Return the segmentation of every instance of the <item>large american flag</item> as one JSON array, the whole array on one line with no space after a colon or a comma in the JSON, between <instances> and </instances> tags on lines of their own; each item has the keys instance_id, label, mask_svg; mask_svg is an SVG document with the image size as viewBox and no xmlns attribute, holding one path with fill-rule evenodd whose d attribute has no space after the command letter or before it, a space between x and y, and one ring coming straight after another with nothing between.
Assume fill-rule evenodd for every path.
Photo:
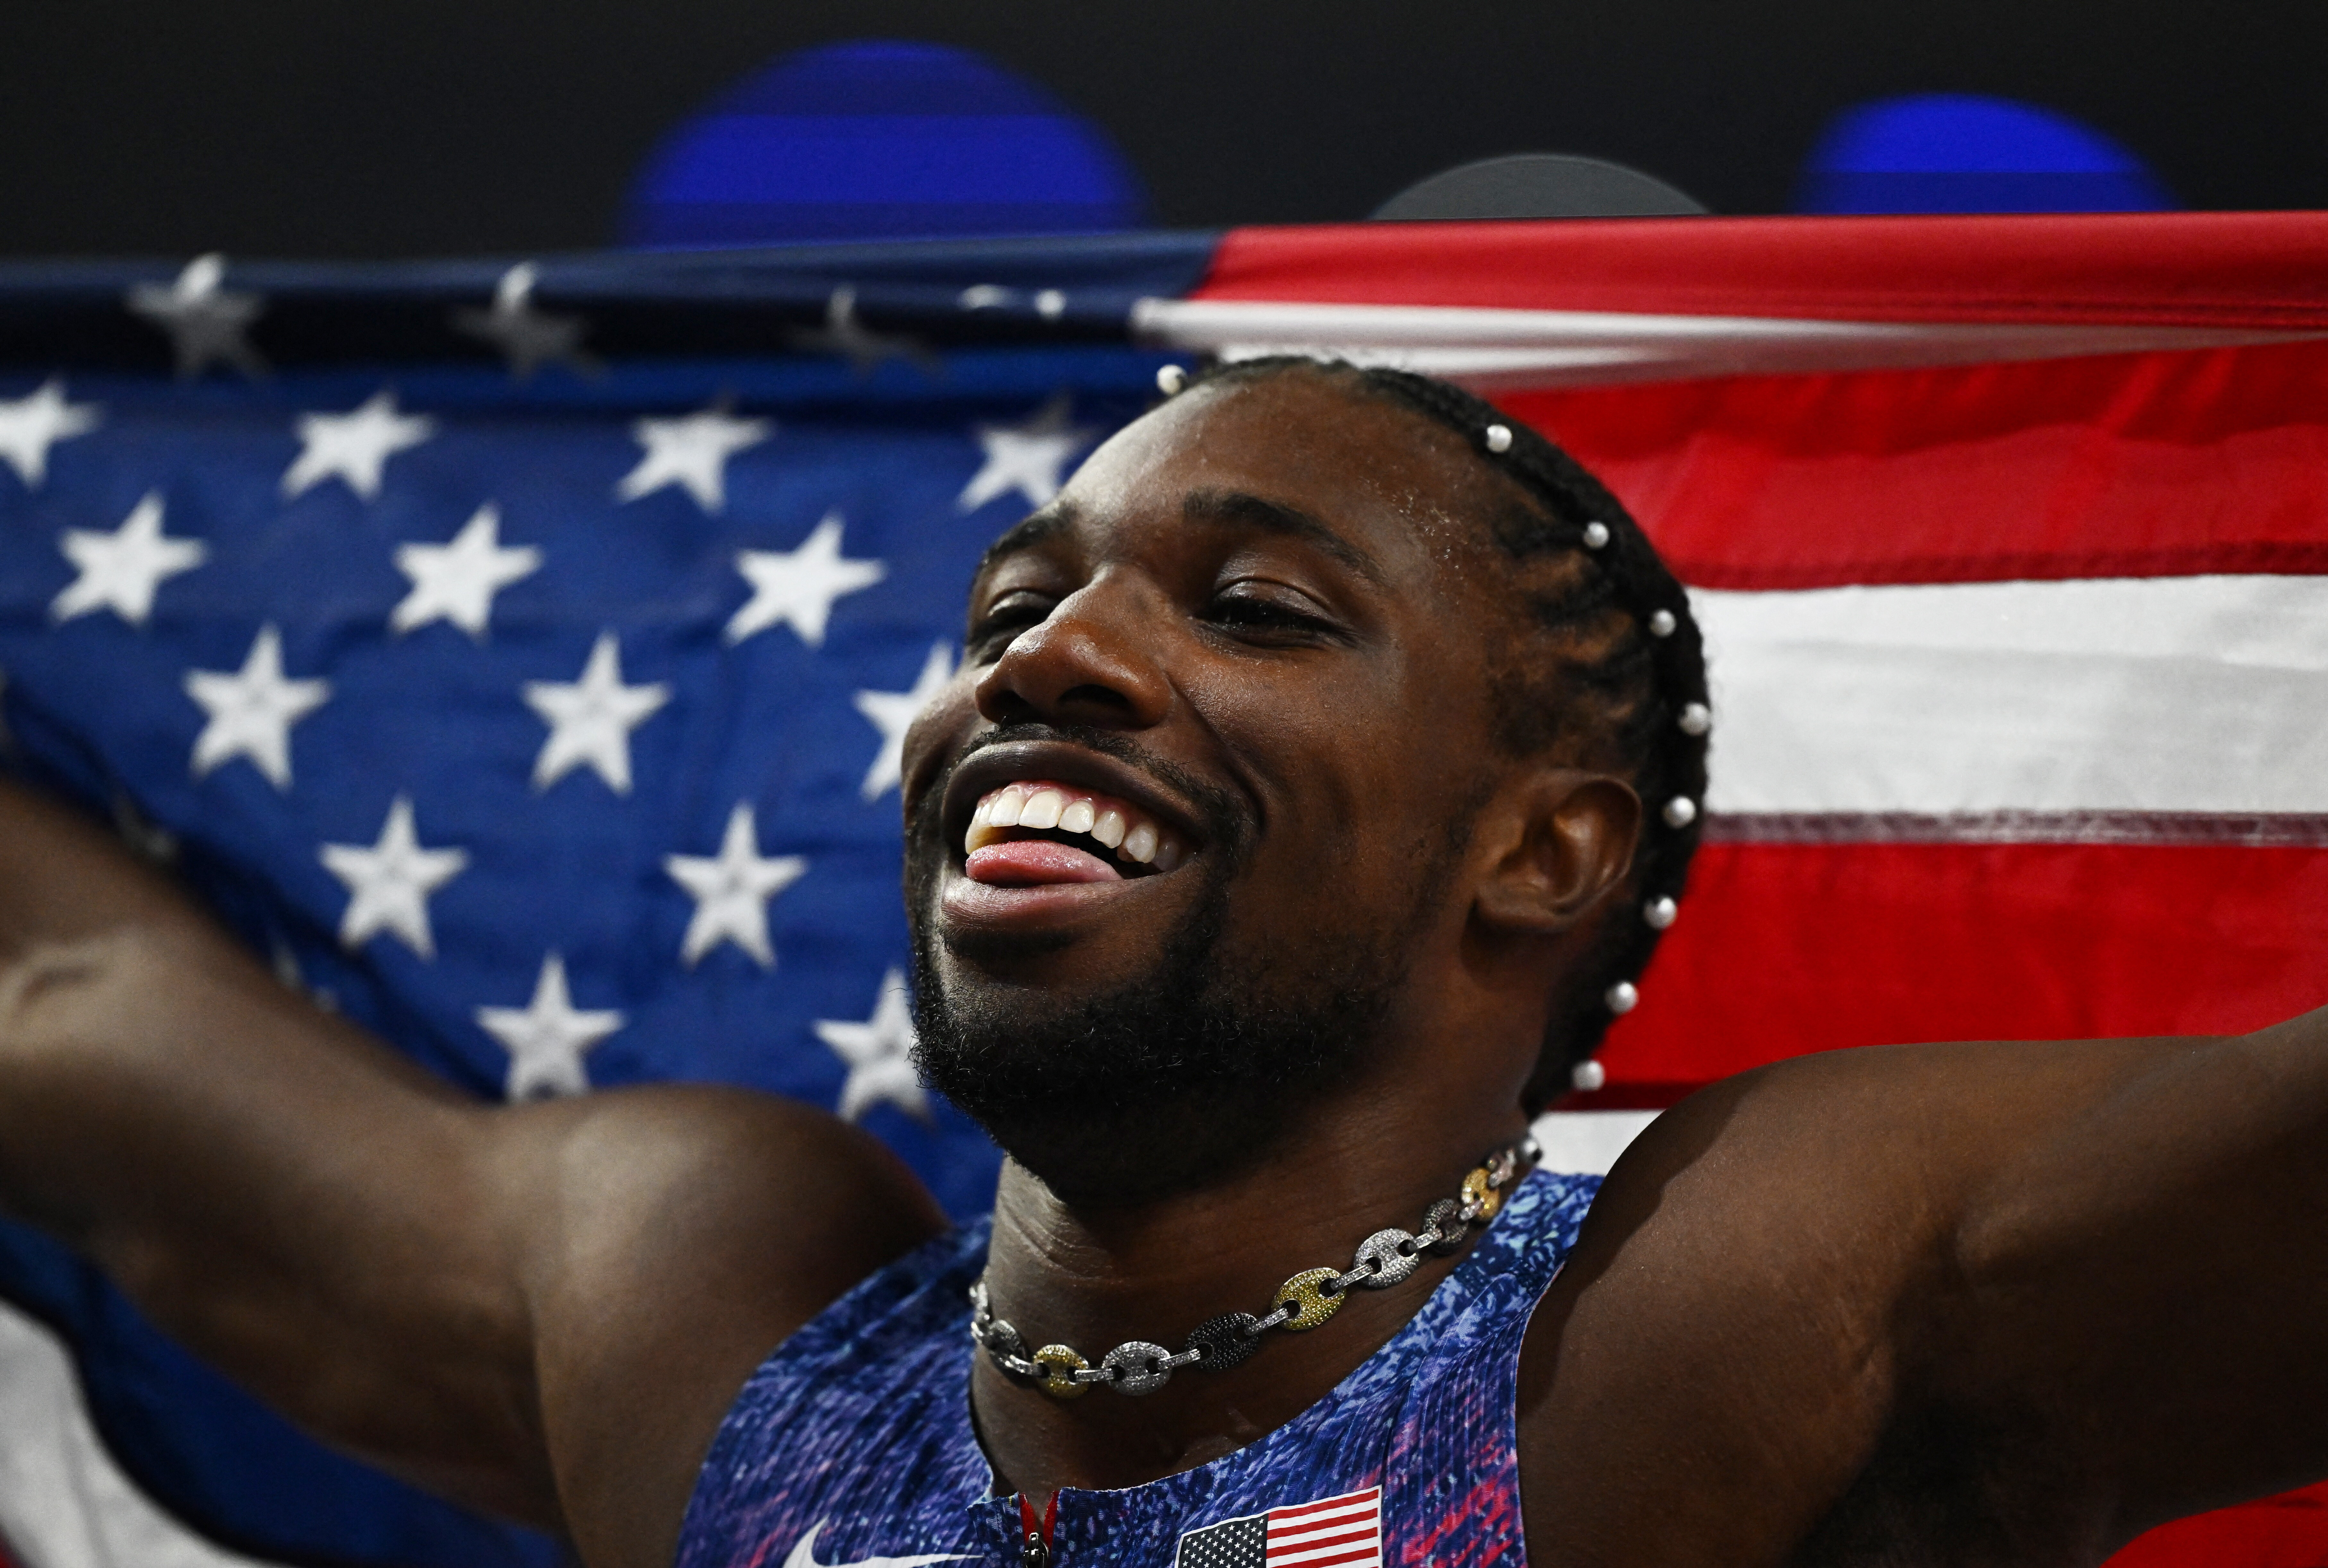
<instances>
[{"instance_id":1,"label":"large american flag","mask_svg":"<svg viewBox=\"0 0 2328 1568\"><path fill-rule=\"evenodd\" d=\"M483 1098L530 1097L671 1077L739 1082L823 1103L890 1140L959 1215L985 1206L997 1156L908 1070L895 766L903 727L956 659L961 592L980 549L1147 401L1160 362L1288 347L1377 357L1466 379L1564 442L1625 496L1694 587L1714 653L1715 739L1708 842L1668 944L1602 1056L1609 1080L1543 1126L1563 1164L1601 1167L1659 1106L1723 1073L1804 1050L1899 1039L2242 1029L2320 1002L2328 974L2328 220L2203 216L1388 226L756 254L366 267L103 264L0 268L0 652L9 765L114 822L130 846L183 876L280 975ZM434 1502L309 1443L172 1347L60 1248L14 1228L1 1235L0 1536L27 1568L294 1562L429 1568L549 1563L550 1544ZM2328 1520L2302 1495L2154 1533L2126 1561L2292 1564L2328 1554Z\"/></svg>"}]
</instances>

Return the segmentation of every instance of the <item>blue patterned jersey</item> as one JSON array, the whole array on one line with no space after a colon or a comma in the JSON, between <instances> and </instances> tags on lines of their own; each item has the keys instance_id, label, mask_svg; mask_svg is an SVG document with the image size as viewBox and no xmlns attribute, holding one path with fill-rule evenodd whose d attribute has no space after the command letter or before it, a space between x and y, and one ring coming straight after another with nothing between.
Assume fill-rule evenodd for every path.
<instances>
[{"instance_id":1,"label":"blue patterned jersey","mask_svg":"<svg viewBox=\"0 0 2328 1568\"><path fill-rule=\"evenodd\" d=\"M1520 1568L1524 1562L1516 1432L1516 1368L1528 1317L1569 1251L1600 1178L1535 1173L1520 1185L1478 1243L1392 1339L1300 1416L1240 1450L1189 1470L1124 1490L1061 1492L1052 1546L1056 1568L1106 1563L1117 1568ZM984 1222L939 1239L874 1275L790 1338L753 1376L715 1439L683 1526L677 1568L904 1568L950 1562L1017 1563L1022 1531L1016 1499L1001 1495L971 1425L968 1289L984 1268L989 1230Z\"/></svg>"}]
</instances>

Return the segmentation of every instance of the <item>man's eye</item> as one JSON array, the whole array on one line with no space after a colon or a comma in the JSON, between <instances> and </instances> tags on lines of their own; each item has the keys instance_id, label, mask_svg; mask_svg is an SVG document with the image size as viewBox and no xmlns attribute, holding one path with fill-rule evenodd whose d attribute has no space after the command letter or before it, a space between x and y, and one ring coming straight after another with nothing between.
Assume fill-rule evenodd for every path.
<instances>
[{"instance_id":1,"label":"man's eye","mask_svg":"<svg viewBox=\"0 0 2328 1568\"><path fill-rule=\"evenodd\" d=\"M1217 595L1207 608L1207 618L1230 630L1283 634L1321 634L1332 631L1331 623L1278 596L1246 591L1232 591Z\"/></svg>"},{"instance_id":2,"label":"man's eye","mask_svg":"<svg viewBox=\"0 0 2328 1568\"><path fill-rule=\"evenodd\" d=\"M973 657L994 658L1019 634L1047 618L1052 606L1048 600L1029 594L1014 594L995 604L975 621L968 633L967 642Z\"/></svg>"}]
</instances>

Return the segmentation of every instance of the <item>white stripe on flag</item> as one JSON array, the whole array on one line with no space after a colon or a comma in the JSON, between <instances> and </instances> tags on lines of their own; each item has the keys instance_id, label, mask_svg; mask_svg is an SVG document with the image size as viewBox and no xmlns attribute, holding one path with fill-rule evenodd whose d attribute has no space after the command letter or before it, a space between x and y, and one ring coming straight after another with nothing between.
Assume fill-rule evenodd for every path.
<instances>
[{"instance_id":1,"label":"white stripe on flag","mask_svg":"<svg viewBox=\"0 0 2328 1568\"><path fill-rule=\"evenodd\" d=\"M1891 323L1639 313L1196 299L1145 298L1135 303L1131 322L1144 340L1161 346L1215 352L1233 360L1280 352L1341 357L1364 364L1387 364L1486 387L1546 388L1712 375L1798 373L1970 363L2220 346L2288 340L2314 334L2288 330L2072 324L2053 324Z\"/></svg>"},{"instance_id":2,"label":"white stripe on flag","mask_svg":"<svg viewBox=\"0 0 2328 1568\"><path fill-rule=\"evenodd\" d=\"M1651 1110L1548 1112L1537 1117L1529 1129L1543 1149L1540 1168L1551 1172L1576 1174L1607 1174L1624 1150L1659 1113Z\"/></svg>"},{"instance_id":3,"label":"white stripe on flag","mask_svg":"<svg viewBox=\"0 0 2328 1568\"><path fill-rule=\"evenodd\" d=\"M2328 812L2328 577L2253 575L1844 587L1795 592L1694 592L1692 600L1708 638L1715 716L1709 806L1719 812L1964 813L2005 812Z\"/></svg>"},{"instance_id":4,"label":"white stripe on flag","mask_svg":"<svg viewBox=\"0 0 2328 1568\"><path fill-rule=\"evenodd\" d=\"M71 1360L53 1332L13 1307L0 1303L0 1535L28 1568L260 1568L259 1563L214 1546L156 1506L124 1474L94 1430Z\"/></svg>"},{"instance_id":5,"label":"white stripe on flag","mask_svg":"<svg viewBox=\"0 0 2328 1568\"><path fill-rule=\"evenodd\" d=\"M1271 1511L1266 1516L1265 1568L1380 1568L1380 1489L1376 1487L1362 1492Z\"/></svg>"}]
</instances>

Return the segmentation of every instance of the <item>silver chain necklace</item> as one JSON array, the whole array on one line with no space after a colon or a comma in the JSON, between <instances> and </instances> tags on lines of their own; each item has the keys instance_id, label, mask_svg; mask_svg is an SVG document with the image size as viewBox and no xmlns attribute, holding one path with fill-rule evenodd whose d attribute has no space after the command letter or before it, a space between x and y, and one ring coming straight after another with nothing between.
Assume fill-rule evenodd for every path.
<instances>
[{"instance_id":1,"label":"silver chain necklace","mask_svg":"<svg viewBox=\"0 0 2328 1568\"><path fill-rule=\"evenodd\" d=\"M1118 1345L1094 1366L1069 1346L1055 1342L1028 1353L1024 1337L1012 1324L993 1315L983 1275L970 1290L972 1338L1005 1376L1061 1399L1077 1398L1096 1384L1132 1396L1163 1388L1176 1370L1190 1366L1223 1372L1253 1356L1268 1330L1307 1331L1333 1317L1351 1286L1378 1290L1400 1283L1415 1272L1424 1255L1451 1254L1472 1225L1490 1221L1501 1209L1509 1186L1541 1159L1541 1150L1531 1135L1488 1154L1463 1180L1460 1196L1433 1203L1417 1233L1385 1228L1360 1243L1348 1272L1323 1266L1298 1272L1281 1284L1265 1316L1234 1311L1206 1320L1190 1332L1177 1354L1156 1343L1135 1340Z\"/></svg>"}]
</instances>

